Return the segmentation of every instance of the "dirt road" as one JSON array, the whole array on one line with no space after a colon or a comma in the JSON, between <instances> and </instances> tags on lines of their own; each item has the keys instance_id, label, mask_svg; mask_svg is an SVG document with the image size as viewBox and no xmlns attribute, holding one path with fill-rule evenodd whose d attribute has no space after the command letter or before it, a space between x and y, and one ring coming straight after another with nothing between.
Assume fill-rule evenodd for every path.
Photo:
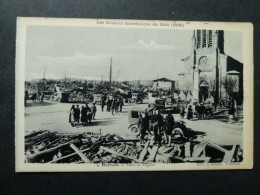
<instances>
[{"instance_id":1,"label":"dirt road","mask_svg":"<svg viewBox=\"0 0 260 195\"><path fill-rule=\"evenodd\" d=\"M72 127L69 123L69 111L72 104L62 103L45 103L44 105L38 104L29 106L25 108L25 131L30 132L34 130L49 130L54 132L67 133L99 132L101 128L102 133L106 134L108 133L113 134L117 134L123 136L132 136L131 132L128 129L129 124L128 119L128 110L132 107L136 105L124 105L122 113L115 114L114 117L111 113L106 111L102 112L101 107L97 104L97 111L96 118L90 126L84 127L80 125L76 127ZM238 144L243 145L242 140L242 124L228 124L220 121L214 120L199 120L189 121L186 119L184 119L187 127L198 133L198 139L210 140L216 143L225 145L226 144ZM180 119L179 115L174 115L176 121ZM143 104L139 106L146 108L148 104ZM78 105L81 107L81 104Z\"/></svg>"}]
</instances>

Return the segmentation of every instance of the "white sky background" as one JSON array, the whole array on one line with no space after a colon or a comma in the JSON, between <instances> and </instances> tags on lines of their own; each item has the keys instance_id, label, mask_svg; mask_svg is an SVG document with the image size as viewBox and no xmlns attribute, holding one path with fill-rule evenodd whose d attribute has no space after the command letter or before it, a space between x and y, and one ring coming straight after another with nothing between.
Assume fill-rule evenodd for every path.
<instances>
[{"instance_id":1,"label":"white sky background","mask_svg":"<svg viewBox=\"0 0 260 195\"><path fill-rule=\"evenodd\" d=\"M108 80L109 72L110 56L113 60L113 78L115 81L119 70L119 80L150 80L157 79L157 73L159 77L165 77L171 79L177 79L177 74L183 71L183 63L181 60L190 54L192 30L186 30L147 29L117 28L85 27L61 27L39 26L29 26L27 29L26 52L26 79L30 80L42 78L46 65L47 67L45 78L60 79L64 78L66 70L67 77L72 78L95 80L100 80L103 74L104 79ZM226 54L242 62L242 33L237 33L224 31L225 41L224 49Z\"/></svg>"}]
</instances>

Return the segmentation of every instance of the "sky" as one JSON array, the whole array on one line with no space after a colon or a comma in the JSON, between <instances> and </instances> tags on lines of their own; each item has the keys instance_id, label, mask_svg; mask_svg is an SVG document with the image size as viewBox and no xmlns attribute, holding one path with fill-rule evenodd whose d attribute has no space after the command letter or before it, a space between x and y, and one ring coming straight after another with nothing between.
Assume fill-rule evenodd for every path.
<instances>
[{"instance_id":1,"label":"sky","mask_svg":"<svg viewBox=\"0 0 260 195\"><path fill-rule=\"evenodd\" d=\"M175 80L178 73L184 70L182 59L190 55L191 45L192 30L158 29L130 28L114 28L92 27L66 27L44 26L28 26L26 40L26 80L39 79L43 77L45 67L47 67L45 77L49 79L62 79L66 77L91 80L99 80L103 77L104 81L109 79L109 72L110 58L112 58L113 72L113 79L122 81L127 80L151 80L163 77ZM240 33L228 32L225 31L225 53L242 62L242 37Z\"/></svg>"}]
</instances>

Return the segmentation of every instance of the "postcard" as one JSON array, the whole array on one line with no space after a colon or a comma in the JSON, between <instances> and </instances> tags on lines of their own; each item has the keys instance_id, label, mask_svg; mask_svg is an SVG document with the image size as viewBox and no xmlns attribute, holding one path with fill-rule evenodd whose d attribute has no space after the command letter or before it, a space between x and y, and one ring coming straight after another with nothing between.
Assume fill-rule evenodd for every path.
<instances>
[{"instance_id":1,"label":"postcard","mask_svg":"<svg viewBox=\"0 0 260 195\"><path fill-rule=\"evenodd\" d=\"M169 21L90 19L36 18L17 17L16 65L16 123L15 127L16 157L16 172L84 172L117 171L158 171L240 169L253 169L253 107L253 24L247 23Z\"/></svg>"}]
</instances>

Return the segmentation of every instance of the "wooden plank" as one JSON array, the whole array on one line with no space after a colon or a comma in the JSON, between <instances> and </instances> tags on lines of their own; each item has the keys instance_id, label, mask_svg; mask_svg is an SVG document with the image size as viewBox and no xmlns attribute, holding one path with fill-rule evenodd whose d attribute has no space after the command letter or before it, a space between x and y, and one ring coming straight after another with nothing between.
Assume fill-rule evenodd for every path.
<instances>
[{"instance_id":1,"label":"wooden plank","mask_svg":"<svg viewBox=\"0 0 260 195\"><path fill-rule=\"evenodd\" d=\"M231 151L228 151L226 152L222 162L227 163L231 163L234 156L237 151L238 145L233 145Z\"/></svg>"},{"instance_id":2,"label":"wooden plank","mask_svg":"<svg viewBox=\"0 0 260 195\"><path fill-rule=\"evenodd\" d=\"M205 142L203 142L201 143L196 145L196 149L195 147L192 155L194 157L199 157L207 145L209 143Z\"/></svg>"},{"instance_id":3,"label":"wooden plank","mask_svg":"<svg viewBox=\"0 0 260 195\"><path fill-rule=\"evenodd\" d=\"M85 163L90 163L91 161L77 148L74 144L70 144L70 146L81 158Z\"/></svg>"},{"instance_id":4,"label":"wooden plank","mask_svg":"<svg viewBox=\"0 0 260 195\"><path fill-rule=\"evenodd\" d=\"M227 153L225 152L229 151L224 148L214 143L209 143L207 144L218 150L222 152Z\"/></svg>"},{"instance_id":5,"label":"wooden plank","mask_svg":"<svg viewBox=\"0 0 260 195\"><path fill-rule=\"evenodd\" d=\"M185 157L191 157L190 143L191 142L188 142L184 144L185 153Z\"/></svg>"},{"instance_id":6,"label":"wooden plank","mask_svg":"<svg viewBox=\"0 0 260 195\"><path fill-rule=\"evenodd\" d=\"M148 151L147 150L147 149L149 145L150 141L147 141L144 147L139 156L138 162L139 161L140 162L144 162L143 161Z\"/></svg>"},{"instance_id":7,"label":"wooden plank","mask_svg":"<svg viewBox=\"0 0 260 195\"><path fill-rule=\"evenodd\" d=\"M38 159L39 159L43 156L51 153L61 148L69 145L72 141L65 143L49 149L45 150L41 152L30 155L27 157L28 162L35 162L37 158Z\"/></svg>"},{"instance_id":8,"label":"wooden plank","mask_svg":"<svg viewBox=\"0 0 260 195\"><path fill-rule=\"evenodd\" d=\"M156 145L155 146L154 145L152 149L149 157L146 161L147 162L151 162L149 161L154 162L155 158L156 155L159 147L160 146Z\"/></svg>"},{"instance_id":9,"label":"wooden plank","mask_svg":"<svg viewBox=\"0 0 260 195\"><path fill-rule=\"evenodd\" d=\"M123 155L114 151L114 150L101 146L100 145L100 149L104 150L112 154L123 157L124 158L126 158L134 161L137 162L137 159L135 159L131 157Z\"/></svg>"},{"instance_id":10,"label":"wooden plank","mask_svg":"<svg viewBox=\"0 0 260 195\"><path fill-rule=\"evenodd\" d=\"M68 158L74 156L78 154L75 152L74 153L64 156L55 160L53 160L49 162L46 163L56 163L60 161ZM82 153L87 151L91 149L89 148L85 148L87 149L81 150L79 151L82 152Z\"/></svg>"}]
</instances>

